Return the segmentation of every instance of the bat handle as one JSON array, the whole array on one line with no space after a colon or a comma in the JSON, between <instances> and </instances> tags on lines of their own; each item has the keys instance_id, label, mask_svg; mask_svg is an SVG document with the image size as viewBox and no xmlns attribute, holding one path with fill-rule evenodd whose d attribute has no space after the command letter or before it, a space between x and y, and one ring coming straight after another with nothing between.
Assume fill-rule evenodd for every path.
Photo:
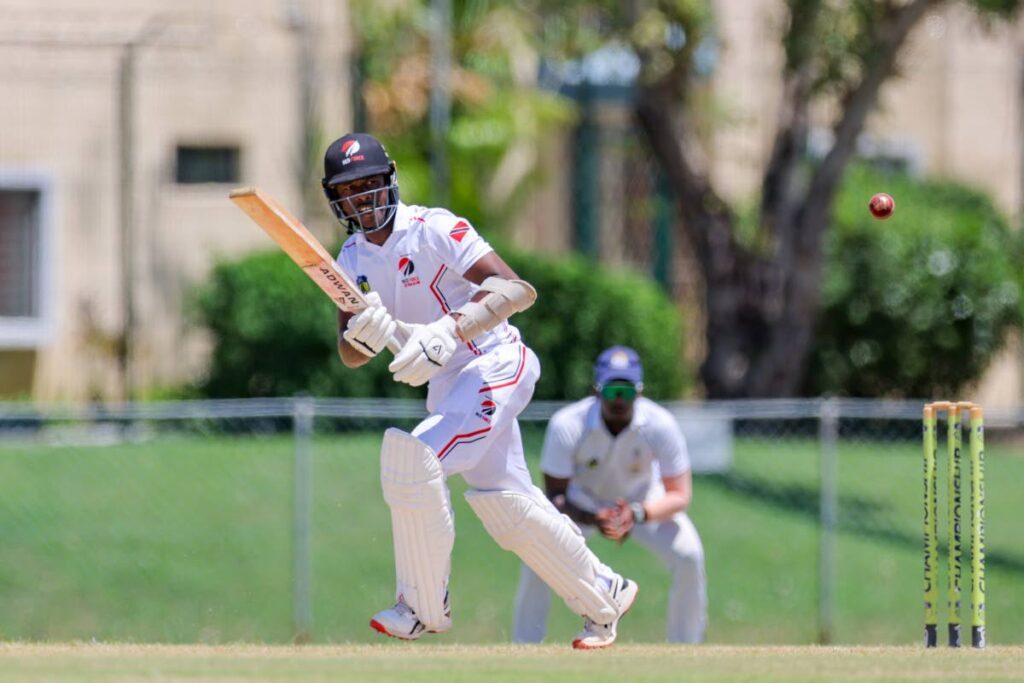
<instances>
[{"instance_id":1,"label":"bat handle","mask_svg":"<svg viewBox=\"0 0 1024 683\"><path fill-rule=\"evenodd\" d=\"M397 320L397 327L394 335L388 339L386 346L392 353L396 355L404 345L408 339L412 331L410 327L401 321Z\"/></svg>"}]
</instances>

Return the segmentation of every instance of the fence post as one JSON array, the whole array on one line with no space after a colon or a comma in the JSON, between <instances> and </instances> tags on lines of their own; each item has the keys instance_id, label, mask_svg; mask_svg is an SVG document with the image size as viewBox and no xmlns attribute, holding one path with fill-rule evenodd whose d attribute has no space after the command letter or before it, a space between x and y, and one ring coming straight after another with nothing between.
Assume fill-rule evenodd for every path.
<instances>
[{"instance_id":1,"label":"fence post","mask_svg":"<svg viewBox=\"0 0 1024 683\"><path fill-rule=\"evenodd\" d=\"M838 466L839 406L836 399L824 399L820 405L819 426L820 456L820 510L818 644L831 644L834 639L836 567L836 531L838 512Z\"/></svg>"},{"instance_id":2,"label":"fence post","mask_svg":"<svg viewBox=\"0 0 1024 683\"><path fill-rule=\"evenodd\" d=\"M311 562L312 471L311 444L315 406L313 398L306 396L297 396L293 403L294 452L293 469L293 630L295 643L303 643L311 641L313 622L311 592L312 575Z\"/></svg>"}]
</instances>

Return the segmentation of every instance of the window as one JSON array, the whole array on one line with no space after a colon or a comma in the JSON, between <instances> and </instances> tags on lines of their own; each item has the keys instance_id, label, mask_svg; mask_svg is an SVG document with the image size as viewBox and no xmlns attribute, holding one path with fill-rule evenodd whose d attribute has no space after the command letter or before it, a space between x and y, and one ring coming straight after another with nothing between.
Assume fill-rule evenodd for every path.
<instances>
[{"instance_id":1,"label":"window","mask_svg":"<svg viewBox=\"0 0 1024 683\"><path fill-rule=\"evenodd\" d=\"M39 263L39 228L38 223L40 192L28 190L0 190L0 317L35 317L39 314L38 291L34 284L37 280Z\"/></svg>"},{"instance_id":2,"label":"window","mask_svg":"<svg viewBox=\"0 0 1024 683\"><path fill-rule=\"evenodd\" d=\"M240 176L240 154L238 146L214 146L178 145L176 152L175 181L179 184L220 183L238 183Z\"/></svg>"},{"instance_id":3,"label":"window","mask_svg":"<svg viewBox=\"0 0 1024 683\"><path fill-rule=\"evenodd\" d=\"M52 333L52 311L53 277L58 268L52 261L53 256L50 244L52 194L49 179L40 175L5 172L0 169L0 348L31 348L48 341Z\"/></svg>"}]
</instances>

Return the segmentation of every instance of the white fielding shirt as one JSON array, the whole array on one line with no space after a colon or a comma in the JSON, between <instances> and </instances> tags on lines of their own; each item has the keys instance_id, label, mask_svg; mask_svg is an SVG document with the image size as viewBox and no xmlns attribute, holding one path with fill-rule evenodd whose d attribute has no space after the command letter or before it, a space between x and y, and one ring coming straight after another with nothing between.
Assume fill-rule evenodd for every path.
<instances>
[{"instance_id":1,"label":"white fielding shirt","mask_svg":"<svg viewBox=\"0 0 1024 683\"><path fill-rule=\"evenodd\" d=\"M609 432L601 416L601 403L597 397L591 396L567 406L555 413L548 425L540 465L542 471L552 477L570 480L566 496L570 502L582 509L593 512L622 498L629 502L640 502L664 494L663 478L677 476L689 471L690 463L685 439L673 415L656 403L644 397L637 398L634 405L634 415L630 425L615 437Z\"/></svg>"},{"instance_id":2,"label":"white fielding shirt","mask_svg":"<svg viewBox=\"0 0 1024 683\"><path fill-rule=\"evenodd\" d=\"M363 292L376 291L387 309L395 318L403 322L425 324L433 322L469 301L480 288L462 277L479 259L494 250L468 222L446 210L398 203L392 233L382 246L375 245L359 232L354 233L344 243L337 260L339 267ZM516 328L505 322L467 343L461 343L441 374L446 375L463 367L475 358L502 344L518 342L521 338Z\"/></svg>"}]
</instances>

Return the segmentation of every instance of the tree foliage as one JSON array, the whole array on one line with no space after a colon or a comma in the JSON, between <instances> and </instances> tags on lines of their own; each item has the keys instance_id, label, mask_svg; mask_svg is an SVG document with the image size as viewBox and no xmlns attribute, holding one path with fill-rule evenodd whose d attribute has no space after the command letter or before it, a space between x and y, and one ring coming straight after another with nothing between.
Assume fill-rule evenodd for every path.
<instances>
[{"instance_id":1,"label":"tree foliage","mask_svg":"<svg viewBox=\"0 0 1024 683\"><path fill-rule=\"evenodd\" d=\"M1021 325L1020 273L1022 237L1011 230L990 201L980 193L949 182L921 182L902 175L880 174L860 165L851 169L837 198L836 217L826 248L828 262L822 298L822 312L805 387L806 393L911 398L958 395L965 385L978 379L1011 327ZM883 186L899 197L898 213L885 222L873 220L864 209L864 198Z\"/></svg>"},{"instance_id":2,"label":"tree foliage","mask_svg":"<svg viewBox=\"0 0 1024 683\"><path fill-rule=\"evenodd\" d=\"M632 52L638 60L634 107L636 120L674 194L678 206L680 239L695 259L702 284L706 354L700 373L705 395L714 398L794 395L814 384L806 380L827 284L825 266L837 193L882 85L900 74L900 55L909 34L929 13L959 6L990 23L1014 18L1024 0L778 0L778 42L784 56L780 76L782 95L751 221L722 196L704 160L718 120L710 100L708 82L720 46L713 0L524 0L514 3L455 1L455 52L453 125L448 139L455 175L452 186L454 208L482 225L500 225L537 177L530 154L549 123L569 117L565 104L536 87L539 60L556 69L610 44ZM401 0L383 5L363 0L353 3L362 41L363 90L372 127L395 141L407 197L424 198L427 190L428 3L424 0ZM812 130L826 133L827 148L812 155L808 145Z\"/></svg>"},{"instance_id":3,"label":"tree foliage","mask_svg":"<svg viewBox=\"0 0 1024 683\"><path fill-rule=\"evenodd\" d=\"M537 87L538 56L531 42L532 18L510 3L453 2L452 67L448 75L452 99L451 124L445 141L451 169L448 208L481 226L501 227L518 207L524 195L539 182L537 151L544 136L557 124L572 120L573 108L560 97ZM403 198L412 203L437 204L431 188L429 107L431 86L430 3L423 0L401 0L387 3L361 0L351 3L358 36L358 68L368 131L383 137L398 165Z\"/></svg>"},{"instance_id":4,"label":"tree foliage","mask_svg":"<svg viewBox=\"0 0 1024 683\"><path fill-rule=\"evenodd\" d=\"M548 46L555 45L570 53L608 42L628 45L640 60L634 113L651 151L669 181L678 203L682 239L694 256L703 280L707 354L700 373L708 397L790 396L801 391L820 310L826 239L840 182L883 83L899 73L899 56L908 36L928 12L957 4L949 0L786 0L779 38L785 57L781 72L782 94L771 149L763 173L752 232L743 235L736 209L722 197L703 159L708 122L703 101L706 53L716 48L713 3L705 0L635 0L627 1L534 3L531 7L551 29L542 34ZM1016 15L1022 0L960 0L990 21ZM830 146L820 157L808 154L813 112L831 112L830 119L812 122L830 133Z\"/></svg>"}]
</instances>

